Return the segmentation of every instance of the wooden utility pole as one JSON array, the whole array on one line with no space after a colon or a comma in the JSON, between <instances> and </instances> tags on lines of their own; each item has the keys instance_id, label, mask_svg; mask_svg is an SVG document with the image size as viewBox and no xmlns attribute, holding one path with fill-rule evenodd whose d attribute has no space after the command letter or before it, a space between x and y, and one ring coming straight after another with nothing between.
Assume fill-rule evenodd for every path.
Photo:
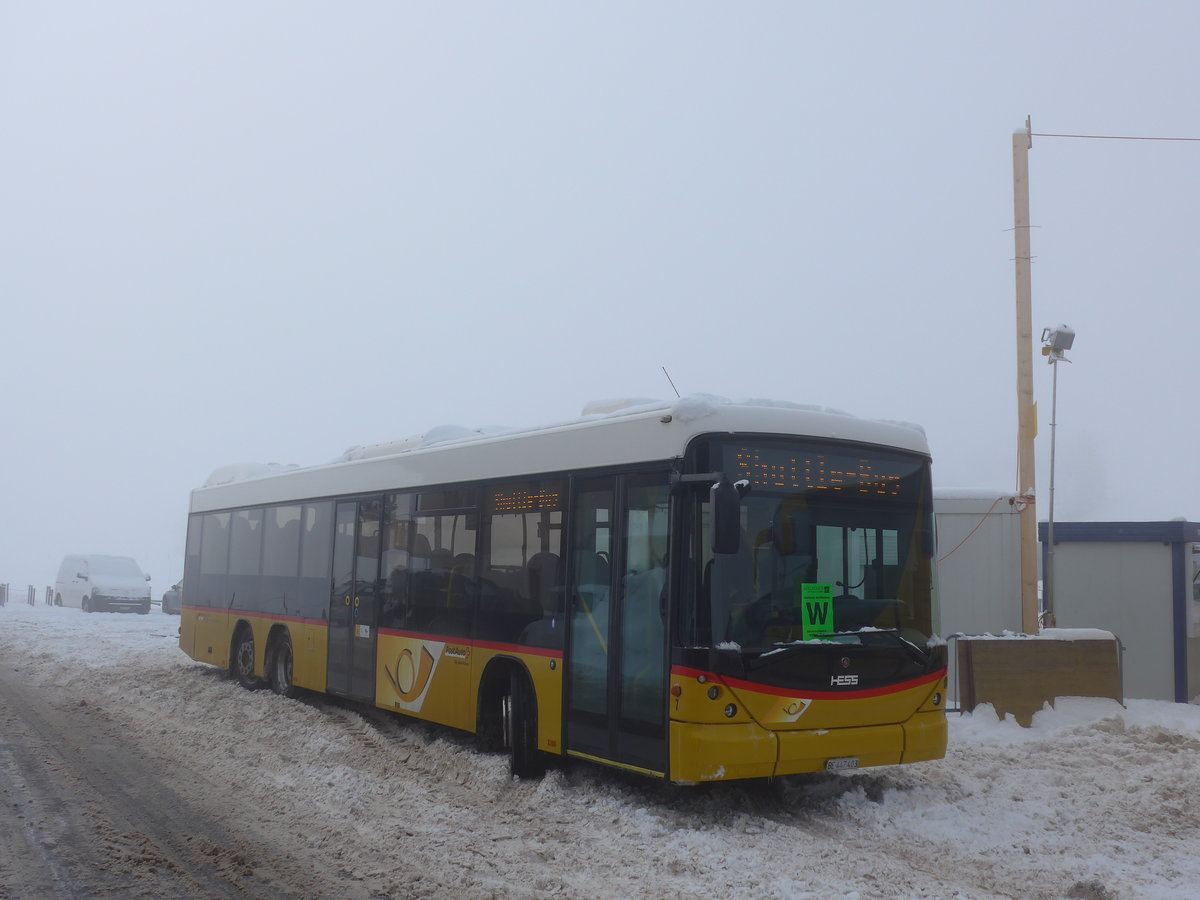
<instances>
[{"instance_id":1,"label":"wooden utility pole","mask_svg":"<svg viewBox=\"0 0 1200 900\"><path fill-rule=\"evenodd\" d=\"M1033 398L1033 346L1031 296L1031 268L1029 204L1028 151L1032 145L1031 120L1027 117L1025 130L1013 133L1014 222L1016 301L1018 448L1017 489L1018 500L1024 504L1020 512L1022 630L1029 634L1039 633L1039 604L1037 594L1037 515L1035 501L1035 469L1034 444L1037 428L1036 404Z\"/></svg>"}]
</instances>

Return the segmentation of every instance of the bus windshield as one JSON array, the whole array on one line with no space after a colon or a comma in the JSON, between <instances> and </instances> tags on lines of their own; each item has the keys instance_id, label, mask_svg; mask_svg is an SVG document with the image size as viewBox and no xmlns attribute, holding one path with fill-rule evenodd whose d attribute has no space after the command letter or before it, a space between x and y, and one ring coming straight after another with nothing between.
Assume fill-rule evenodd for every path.
<instances>
[{"instance_id":1,"label":"bus windshield","mask_svg":"<svg viewBox=\"0 0 1200 900\"><path fill-rule=\"evenodd\" d=\"M749 492L740 503L740 543L736 553L716 554L711 551L711 521L706 494L696 495L686 583L690 583L681 617L684 646L704 646L762 652L804 642L874 643L885 638L885 632L923 650L932 635L932 577L933 525L928 460L917 454L816 442L714 440L702 453L711 469L749 482Z\"/></svg>"}]
</instances>

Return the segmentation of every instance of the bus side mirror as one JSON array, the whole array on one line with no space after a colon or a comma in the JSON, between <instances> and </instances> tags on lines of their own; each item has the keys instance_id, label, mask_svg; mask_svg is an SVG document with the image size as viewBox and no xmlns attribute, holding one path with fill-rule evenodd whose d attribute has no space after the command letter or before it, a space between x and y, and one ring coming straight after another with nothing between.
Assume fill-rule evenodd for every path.
<instances>
[{"instance_id":1,"label":"bus side mirror","mask_svg":"<svg viewBox=\"0 0 1200 900\"><path fill-rule=\"evenodd\" d=\"M710 507L713 523L711 550L715 553L722 554L737 553L740 545L740 505L741 491L732 483L724 478L713 484L710 490Z\"/></svg>"}]
</instances>

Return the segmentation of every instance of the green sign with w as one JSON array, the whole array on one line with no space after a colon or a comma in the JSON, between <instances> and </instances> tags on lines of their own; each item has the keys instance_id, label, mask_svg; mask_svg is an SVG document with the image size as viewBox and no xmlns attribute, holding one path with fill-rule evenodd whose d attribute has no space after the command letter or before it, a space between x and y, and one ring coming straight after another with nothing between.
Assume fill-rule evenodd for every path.
<instances>
[{"instance_id":1,"label":"green sign with w","mask_svg":"<svg viewBox=\"0 0 1200 900\"><path fill-rule=\"evenodd\" d=\"M797 586L801 611L802 639L806 640L833 633L833 585L828 583L802 583Z\"/></svg>"}]
</instances>

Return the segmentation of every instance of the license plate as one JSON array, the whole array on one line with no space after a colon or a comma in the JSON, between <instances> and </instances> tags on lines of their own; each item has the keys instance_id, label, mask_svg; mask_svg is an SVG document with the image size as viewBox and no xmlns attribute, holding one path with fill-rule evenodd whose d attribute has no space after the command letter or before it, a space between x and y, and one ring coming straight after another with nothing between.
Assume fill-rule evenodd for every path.
<instances>
[{"instance_id":1,"label":"license plate","mask_svg":"<svg viewBox=\"0 0 1200 900\"><path fill-rule=\"evenodd\" d=\"M847 757L845 758L836 758L827 760L825 767L826 771L839 771L859 768L859 759L855 757Z\"/></svg>"}]
</instances>

